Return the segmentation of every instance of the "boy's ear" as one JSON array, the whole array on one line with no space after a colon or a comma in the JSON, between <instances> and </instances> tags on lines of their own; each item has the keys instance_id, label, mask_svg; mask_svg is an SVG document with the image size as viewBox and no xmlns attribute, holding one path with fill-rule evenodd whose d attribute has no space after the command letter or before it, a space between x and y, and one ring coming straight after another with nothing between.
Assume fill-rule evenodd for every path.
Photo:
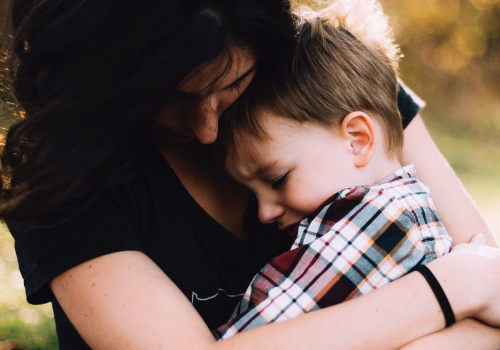
<instances>
[{"instance_id":1,"label":"boy's ear","mask_svg":"<svg viewBox=\"0 0 500 350\"><path fill-rule=\"evenodd\" d=\"M355 111L346 116L343 121L340 128L340 132L349 140L352 153L354 157L354 163L356 167L365 167L371 160L376 148L377 142L377 136L372 118L365 113L360 111Z\"/></svg>"}]
</instances>

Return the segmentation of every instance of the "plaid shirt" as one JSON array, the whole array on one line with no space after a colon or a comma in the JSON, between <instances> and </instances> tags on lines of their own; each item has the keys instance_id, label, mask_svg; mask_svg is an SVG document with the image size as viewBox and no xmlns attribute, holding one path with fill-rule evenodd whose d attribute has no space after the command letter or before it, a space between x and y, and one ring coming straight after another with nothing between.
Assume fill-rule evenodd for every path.
<instances>
[{"instance_id":1,"label":"plaid shirt","mask_svg":"<svg viewBox=\"0 0 500 350\"><path fill-rule=\"evenodd\" d=\"M417 265L426 263L449 252L452 239L447 233L437 213L427 187L418 180L413 166L409 165L397 170L377 185L352 187L338 192L315 214L301 222L296 239L291 250L273 259L255 276L229 322L212 332L218 340L227 338L235 334L264 324L286 320L304 313L342 302L380 287L402 276Z\"/></svg>"}]
</instances>

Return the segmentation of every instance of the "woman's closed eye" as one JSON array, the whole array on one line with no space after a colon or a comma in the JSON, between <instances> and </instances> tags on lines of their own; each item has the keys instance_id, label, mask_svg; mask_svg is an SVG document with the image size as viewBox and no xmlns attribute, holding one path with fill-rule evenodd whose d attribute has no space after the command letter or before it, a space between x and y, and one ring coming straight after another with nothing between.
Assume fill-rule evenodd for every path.
<instances>
[{"instance_id":1,"label":"woman's closed eye","mask_svg":"<svg viewBox=\"0 0 500 350\"><path fill-rule=\"evenodd\" d=\"M253 77L253 74L256 68L256 65L254 65L232 83L224 88L223 90L233 91L237 91L239 92L242 86L246 86Z\"/></svg>"},{"instance_id":2,"label":"woman's closed eye","mask_svg":"<svg viewBox=\"0 0 500 350\"><path fill-rule=\"evenodd\" d=\"M272 182L272 188L275 189L279 189L283 187L285 185L289 178L290 174L290 172L287 172L287 173L275 181Z\"/></svg>"},{"instance_id":3,"label":"woman's closed eye","mask_svg":"<svg viewBox=\"0 0 500 350\"><path fill-rule=\"evenodd\" d=\"M238 79L235 81L230 85L225 88L225 90L232 91L237 91L239 92L242 85L246 83L246 81L248 78L248 76L245 76L241 78L243 79Z\"/></svg>"}]
</instances>

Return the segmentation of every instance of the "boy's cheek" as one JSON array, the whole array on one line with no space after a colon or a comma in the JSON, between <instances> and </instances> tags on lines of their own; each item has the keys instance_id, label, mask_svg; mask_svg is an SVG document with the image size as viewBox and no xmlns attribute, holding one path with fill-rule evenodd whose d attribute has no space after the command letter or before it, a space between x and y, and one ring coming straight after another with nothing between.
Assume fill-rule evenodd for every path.
<instances>
[{"instance_id":1,"label":"boy's cheek","mask_svg":"<svg viewBox=\"0 0 500 350\"><path fill-rule=\"evenodd\" d=\"M304 219L317 209L324 201L320 198L317 197L314 193L306 191L297 192L288 196L287 201L289 209L296 213L297 218Z\"/></svg>"}]
</instances>

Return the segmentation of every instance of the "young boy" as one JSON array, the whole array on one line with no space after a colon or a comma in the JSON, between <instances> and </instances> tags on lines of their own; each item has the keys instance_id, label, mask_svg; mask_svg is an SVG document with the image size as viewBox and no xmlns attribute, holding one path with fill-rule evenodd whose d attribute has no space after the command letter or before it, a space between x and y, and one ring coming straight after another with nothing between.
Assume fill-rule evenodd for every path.
<instances>
[{"instance_id":1,"label":"young boy","mask_svg":"<svg viewBox=\"0 0 500 350\"><path fill-rule=\"evenodd\" d=\"M229 322L213 333L219 340L266 323L283 320L364 294L402 276L417 265L426 263L450 251L451 238L446 232L435 210L428 188L418 180L412 165L401 167L403 137L402 122L397 106L396 50L388 34L388 27L375 1L349 1L335 3L314 19L303 19L299 26L296 53L273 77L258 77L223 118L220 143L223 149L226 169L233 179L251 189L258 199L259 219L264 223L273 223L297 237L291 250L275 258L257 274ZM355 4L355 11L344 6Z\"/></svg>"}]
</instances>

